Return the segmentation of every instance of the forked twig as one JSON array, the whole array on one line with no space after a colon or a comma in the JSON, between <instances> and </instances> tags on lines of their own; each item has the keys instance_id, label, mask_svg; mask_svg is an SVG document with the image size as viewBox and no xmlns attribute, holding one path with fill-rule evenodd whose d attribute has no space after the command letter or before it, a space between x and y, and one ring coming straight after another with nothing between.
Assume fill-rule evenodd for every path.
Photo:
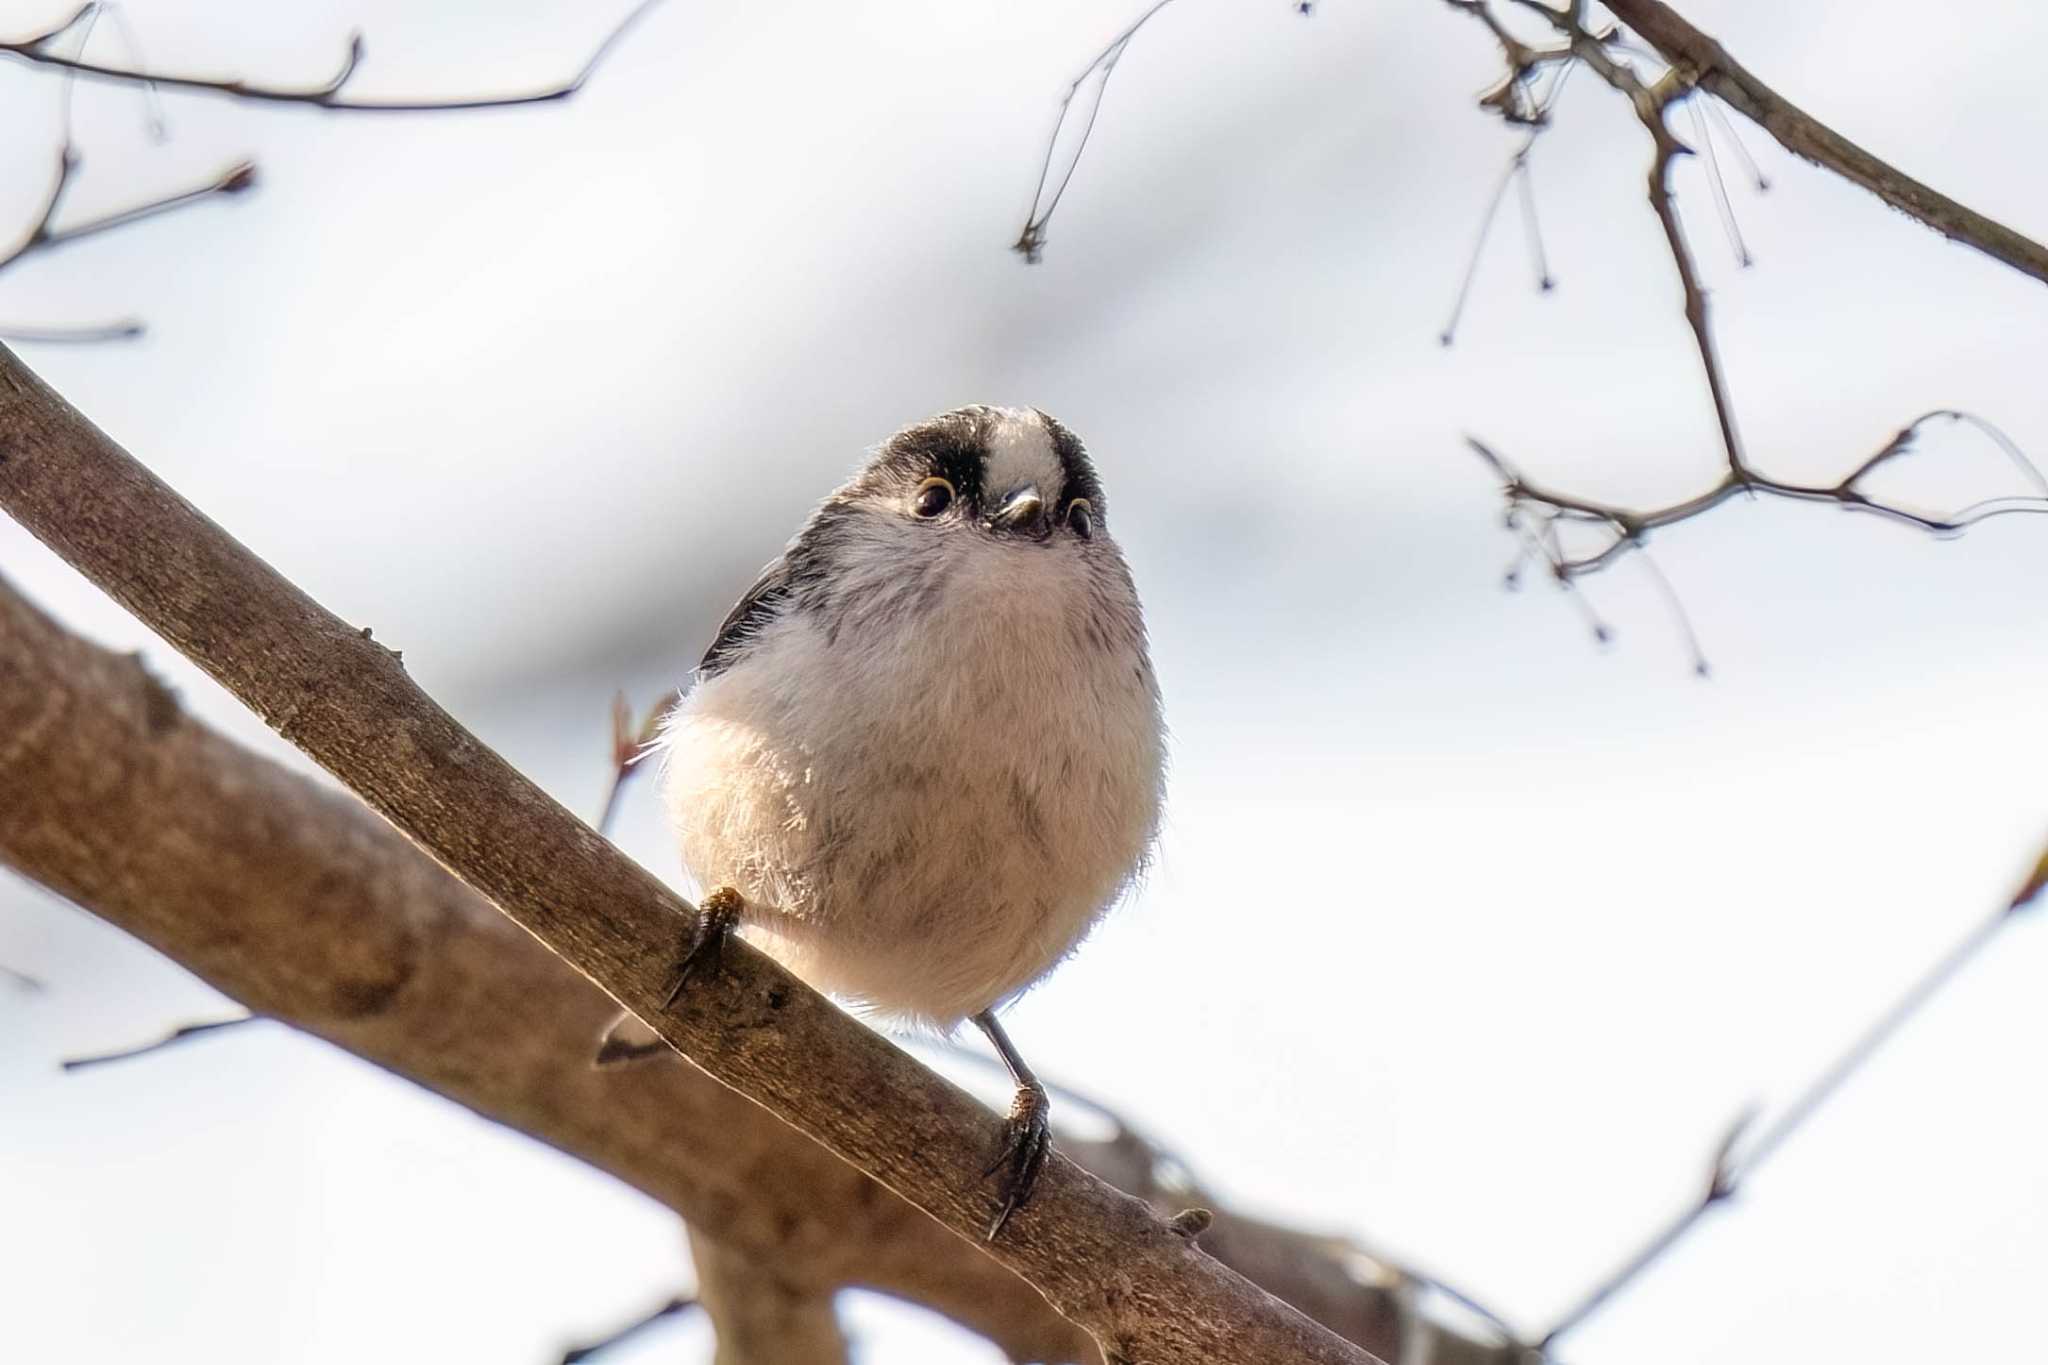
<instances>
[{"instance_id":1,"label":"forked twig","mask_svg":"<svg viewBox=\"0 0 2048 1365\"><path fill-rule=\"evenodd\" d=\"M1174 0L1155 0L1142 14L1112 39L1069 84L1061 99L1053 130L1050 134L1025 224L1012 248L1032 264L1041 259L1047 226L1075 172L1093 132L1107 84L1119 60L1136 34ZM1062 134L1066 130L1077 97L1093 81L1093 91L1072 152L1054 184L1054 165Z\"/></svg>"},{"instance_id":2,"label":"forked twig","mask_svg":"<svg viewBox=\"0 0 2048 1365\"><path fill-rule=\"evenodd\" d=\"M1468 445L1498 475L1510 513L1547 529L1562 522L1597 527L1608 534L1599 549L1578 555L1567 554L1553 535L1541 542L1552 575L1566 581L1605 569L1629 551L1641 547L1653 531L1700 516L1741 493L1799 501L1831 503L1849 511L1873 514L1937 535L1954 535L1985 521L2004 516L2048 513L2048 479L2005 433L1977 415L1953 409L1936 409L1916 417L1840 481L1832 485L1794 483L1771 478L1749 468L1727 470L1711 487L1691 497L1657 508L1632 509L1558 491L1535 483L1483 441L1467 436ZM1872 495L1862 485L1882 466L1909 453L1923 426L1938 419L1971 426L2005 453L2037 491L1990 498L1945 513L1932 512Z\"/></svg>"},{"instance_id":3,"label":"forked twig","mask_svg":"<svg viewBox=\"0 0 2048 1365\"><path fill-rule=\"evenodd\" d=\"M0 53L42 68L59 70L87 79L217 94L246 101L300 105L330 110L376 113L434 112L522 106L564 100L580 92L628 33L663 0L641 0L606 35L579 69L566 80L534 90L487 96L410 97L356 97L345 92L361 65L365 50L362 34L353 33L340 68L324 81L305 87L272 86L237 78L205 77L108 65L52 50L52 43L100 7L87 3L57 26L17 39L0 41Z\"/></svg>"}]
</instances>

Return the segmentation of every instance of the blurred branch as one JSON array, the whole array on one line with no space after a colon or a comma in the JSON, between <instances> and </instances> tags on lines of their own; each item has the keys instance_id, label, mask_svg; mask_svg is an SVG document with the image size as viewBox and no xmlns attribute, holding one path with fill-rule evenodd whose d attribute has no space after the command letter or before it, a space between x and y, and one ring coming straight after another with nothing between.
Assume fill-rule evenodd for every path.
<instances>
[{"instance_id":1,"label":"blurred branch","mask_svg":"<svg viewBox=\"0 0 2048 1365\"><path fill-rule=\"evenodd\" d=\"M39 978L0 962L0 978L10 983L15 989L28 994L40 993L47 988Z\"/></svg>"},{"instance_id":2,"label":"blurred branch","mask_svg":"<svg viewBox=\"0 0 2048 1365\"><path fill-rule=\"evenodd\" d=\"M0 583L0 786L29 798L0 806L0 861L147 942L258 1013L307 1031L612 1174L810 1291L858 1286L920 1302L994 1341L1018 1360L1098 1361L1088 1337L974 1241L962 1239L699 1068L678 1063L602 1069L589 1064L594 1042L617 1008L609 998L355 800L231 744L188 716L134 657L105 651L66 632ZM1400 1349L1400 1276L1348 1242L1261 1223L1219 1206L1203 1243L1206 1252L1391 1360ZM1170 1162L1126 1134L1109 1143L1062 1141L1066 1155L1166 1211L1187 1207ZM1436 1365L1506 1365L1493 1344L1438 1327ZM0 489L32 451L0 443ZM856 1106L870 1078L856 1076L831 1091ZM1061 1242L1060 1255L1086 1255L1091 1242ZM744 1001L731 1007L755 1028L759 1013ZM1162 1245L1181 1246L1161 1221Z\"/></svg>"},{"instance_id":3,"label":"blurred branch","mask_svg":"<svg viewBox=\"0 0 2048 1365\"><path fill-rule=\"evenodd\" d=\"M1784 1107L1780 1114L1749 1139L1754 1113L1746 1113L1733 1122L1718 1146L1700 1198L1655 1231L1642 1246L1557 1320L1540 1339L1538 1349L1548 1356L1558 1342L1664 1257L1716 1206L1735 1197L1745 1183L1911 1020L1941 989L1979 958L2048 884L2048 852L2015 897L1979 923L1920 976Z\"/></svg>"},{"instance_id":4,"label":"blurred branch","mask_svg":"<svg viewBox=\"0 0 2048 1365\"><path fill-rule=\"evenodd\" d=\"M680 692L671 692L653 706L638 725L634 724L631 705L624 692L615 695L612 712L612 770L599 818L594 827L599 833L609 836L612 823L625 786L638 770L638 764L658 736L662 721L681 698Z\"/></svg>"},{"instance_id":5,"label":"blurred branch","mask_svg":"<svg viewBox=\"0 0 2048 1365\"><path fill-rule=\"evenodd\" d=\"M433 854L708 1073L790 1123L964 1238L984 1234L991 1194L975 1177L1003 1141L1001 1120L742 941L728 947L722 968L669 1005L677 964L694 939L694 909L557 804L421 693L389 649L326 612L110 441L0 348L0 505ZM1195 1253L1148 1208L1054 1154L1032 1200L986 1253L1033 1285L1054 1307L1117 1355L1189 1362L1363 1362L1365 1355L1211 1259Z\"/></svg>"},{"instance_id":6,"label":"blurred branch","mask_svg":"<svg viewBox=\"0 0 2048 1365\"><path fill-rule=\"evenodd\" d=\"M196 1022L176 1027L159 1038L136 1046L105 1053L63 1059L60 1065L65 1072L73 1072L151 1055L195 1039L214 1035L222 1031L258 1022L264 1017L252 1013L234 1017Z\"/></svg>"},{"instance_id":7,"label":"blurred branch","mask_svg":"<svg viewBox=\"0 0 2048 1365\"><path fill-rule=\"evenodd\" d=\"M603 39L580 68L566 80L534 90L496 95L432 97L355 97L346 90L357 73L365 52L362 34L352 34L341 67L326 80L312 86L290 87L267 85L236 78L206 77L107 65L53 50L54 41L103 8L98 3L86 4L58 25L14 40L0 40L0 53L40 68L65 72L86 79L219 94L246 101L303 105L329 110L380 113L459 111L529 105L564 100L578 94L625 37L662 0L641 0Z\"/></svg>"},{"instance_id":8,"label":"blurred branch","mask_svg":"<svg viewBox=\"0 0 2048 1365\"><path fill-rule=\"evenodd\" d=\"M560 1357L560 1365L574 1365L595 1358L640 1336L654 1327L679 1317L698 1305L697 1298L689 1296L676 1296L644 1315L597 1340L565 1350Z\"/></svg>"},{"instance_id":9,"label":"blurred branch","mask_svg":"<svg viewBox=\"0 0 2048 1365\"><path fill-rule=\"evenodd\" d=\"M250 189L256 184L256 166L247 160L239 162L205 182L66 226L59 226L54 221L81 162L74 146L67 141L59 152L57 170L32 225L13 247L0 253L0 272L30 255L148 219L222 195L237 195Z\"/></svg>"},{"instance_id":10,"label":"blurred branch","mask_svg":"<svg viewBox=\"0 0 2048 1365\"><path fill-rule=\"evenodd\" d=\"M43 326L0 323L0 342L23 344L97 344L136 339L145 334L145 325L139 319L129 318L103 324L84 324L73 326Z\"/></svg>"}]
</instances>

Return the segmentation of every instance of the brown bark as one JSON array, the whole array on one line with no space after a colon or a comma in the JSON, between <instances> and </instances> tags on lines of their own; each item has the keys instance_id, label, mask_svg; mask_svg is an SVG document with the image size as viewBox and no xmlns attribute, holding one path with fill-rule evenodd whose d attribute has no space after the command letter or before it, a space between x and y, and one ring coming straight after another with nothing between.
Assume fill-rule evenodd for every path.
<instances>
[{"instance_id":1,"label":"brown bark","mask_svg":"<svg viewBox=\"0 0 2048 1365\"><path fill-rule=\"evenodd\" d=\"M714 1365L848 1365L847 1345L834 1314L831 1293L797 1283L773 1261L765 1261L721 1242L700 1229L692 1233L691 1250L698 1277L698 1300L714 1322L717 1344Z\"/></svg>"},{"instance_id":2,"label":"brown bark","mask_svg":"<svg viewBox=\"0 0 2048 1365\"><path fill-rule=\"evenodd\" d=\"M101 909L261 1011L291 1019L621 1174L734 1244L830 1263L828 1242L855 1250L824 1282L869 1284L932 1302L1026 1358L1077 1354L1069 1324L1022 1312L989 1257L1015 1271L1117 1358L1151 1361L1362 1361L1369 1358L1175 1235L1152 1209L1060 1158L1000 1245L977 1251L989 1193L973 1179L999 1140L994 1116L752 950L736 944L724 969L666 1012L660 1005L689 928L688 908L458 726L407 680L395 655L321 610L115 447L0 348L0 504L367 797L376 807L720 1081L765 1105L909 1201L897 1201L685 1067L570 1075L607 1010L604 1000L491 920L468 913L465 894L340 796L314 792L191 726L131 662L89 661L99 692L124 695L132 761L181 755L155 791L91 736L78 702L18 658L26 616L12 611L0 785L35 799L6 803L8 857L87 906ZM913 1204L969 1240L938 1253ZM110 859L95 833L117 825L133 844ZM647 1087L672 1087L662 1105L645 1102ZM695 1163L674 1156L694 1148L719 1157Z\"/></svg>"},{"instance_id":3,"label":"brown bark","mask_svg":"<svg viewBox=\"0 0 2048 1365\"><path fill-rule=\"evenodd\" d=\"M2048 247L1938 192L1862 148L1783 97L1728 53L1723 46L1660 0L1602 0L1606 8L1671 63L1691 73L1694 82L1767 131L1790 152L1869 191L1888 204L1952 240L1968 245L2024 274L2048 284Z\"/></svg>"},{"instance_id":4,"label":"brown bark","mask_svg":"<svg viewBox=\"0 0 2048 1365\"><path fill-rule=\"evenodd\" d=\"M255 1011L302 1028L609 1172L677 1211L731 1258L774 1266L784 1295L820 1298L851 1285L915 1300L990 1338L1018 1359L1094 1360L1089 1339L1014 1275L761 1109L681 1060L599 1070L589 1060L614 1005L355 801L231 744L191 719L137 660L89 645L43 616L0 580L0 860L150 943ZM1403 1331L1394 1271L1361 1279L1358 1254L1344 1243L1221 1211L1203 1246L1352 1340L1392 1357ZM1150 1148L1131 1138L1066 1146L1089 1169L1169 1212L1206 1196L1161 1187ZM1446 1365L1481 1365L1501 1358L1486 1344L1449 1337L1435 1358Z\"/></svg>"}]
</instances>

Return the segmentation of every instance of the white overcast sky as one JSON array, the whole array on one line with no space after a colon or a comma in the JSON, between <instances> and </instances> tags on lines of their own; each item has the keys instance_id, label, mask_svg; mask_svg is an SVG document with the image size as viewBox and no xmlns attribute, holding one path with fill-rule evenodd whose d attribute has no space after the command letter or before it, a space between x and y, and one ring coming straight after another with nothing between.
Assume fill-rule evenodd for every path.
<instances>
[{"instance_id":1,"label":"white overcast sky","mask_svg":"<svg viewBox=\"0 0 2048 1365\"><path fill-rule=\"evenodd\" d=\"M577 102L540 110L392 121L171 99L169 143L151 146L133 92L80 89L81 215L256 158L261 191L44 257L0 277L0 322L147 318L142 343L23 354L151 467L347 619L370 624L456 713L578 810L597 804L611 691L651 698L685 674L732 597L867 445L903 423L970 400L1042 405L1091 443L1149 610L1174 738L1170 812L1155 874L1131 905L1011 1019L1042 1073L1118 1102L1242 1207L1355 1235L1453 1277L1536 1328L1693 1192L1730 1116L1784 1099L1925 962L2001 899L2047 832L2048 520L2008 519L1946 543L1826 508L1739 503L1653 542L1715 667L1701 683L1655 582L1634 564L1588 586L1616 638L1604 651L1557 592L1499 590L1512 548L1468 431L1553 483L1630 503L1684 497L1715 476L1716 435L1642 183L1643 137L1615 96L1582 74L1533 162L1556 293L1540 297L1512 214L1488 246L1457 348L1435 343L1510 134L1471 107L1499 62L1482 31L1433 0L1179 1L1130 47L1039 267L1009 255L1060 89L1136 5L668 0ZM219 1011L223 1002L151 952L15 880L0 880L0 960L49 982L40 995L0 989L0 1293L9 1351L23 1360L200 1362L543 1361L686 1282L674 1221L637 1195L316 1043L267 1027L70 1079L54 1063ZM1686 1247L1571 1341L1574 1365L2011 1358L2035 1340L2048 1236L2048 1105L2037 1079L2048 1020L2048 929L2016 928ZM1782 477L1837 477L1921 409L1967 407L2048 457L2048 292L1783 155L1752 129L1771 193L1730 186L1756 268L1736 271L1697 165L1678 181L1753 460ZM1688 0L1684 8L1769 81L1897 164L2037 237L2048 235L2042 12L2024 5ZM316 81L362 27L365 91L472 90L544 80L573 66L622 4L193 1L128 7L157 65ZM149 656L199 714L276 752L261 726L9 524L0 524L0 571L79 629ZM0 70L0 222L25 222L53 160L56 86ZM921 1315L866 1301L853 1310L864 1361L993 1361L992 1351ZM2013 489L2002 456L1945 432L1890 487L1937 505ZM622 839L665 876L676 868L642 792ZM705 1349L694 1326L620 1354L623 1365ZM9 5L15 30L66 7Z\"/></svg>"}]
</instances>

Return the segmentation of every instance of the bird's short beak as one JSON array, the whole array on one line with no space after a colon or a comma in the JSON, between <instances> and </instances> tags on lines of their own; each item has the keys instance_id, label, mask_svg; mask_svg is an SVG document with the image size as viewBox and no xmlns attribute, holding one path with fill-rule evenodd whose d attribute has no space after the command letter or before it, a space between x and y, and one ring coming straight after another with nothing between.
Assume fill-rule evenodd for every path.
<instances>
[{"instance_id":1,"label":"bird's short beak","mask_svg":"<svg viewBox=\"0 0 2048 1365\"><path fill-rule=\"evenodd\" d=\"M1044 539L1049 530L1046 505L1036 485L1025 485L1010 492L988 519L989 526L996 531L1026 534L1035 539Z\"/></svg>"}]
</instances>

